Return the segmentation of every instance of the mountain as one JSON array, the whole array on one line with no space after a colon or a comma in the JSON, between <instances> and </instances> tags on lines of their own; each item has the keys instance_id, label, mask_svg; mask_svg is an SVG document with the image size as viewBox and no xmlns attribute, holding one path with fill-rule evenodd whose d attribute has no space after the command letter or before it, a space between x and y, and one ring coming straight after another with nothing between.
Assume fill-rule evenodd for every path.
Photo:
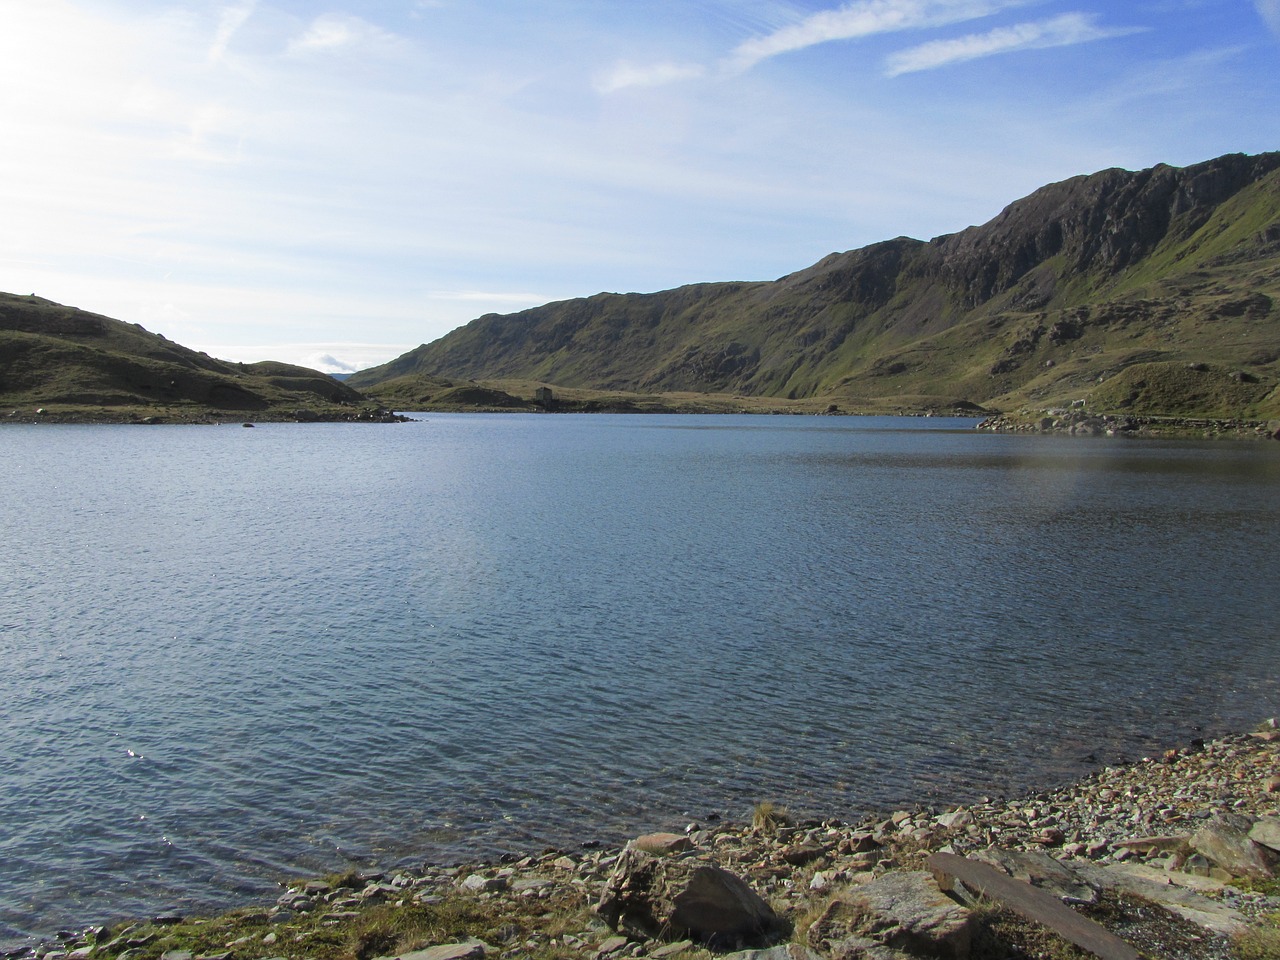
<instances>
[{"instance_id":1,"label":"mountain","mask_svg":"<svg viewBox=\"0 0 1280 960\"><path fill-rule=\"evenodd\" d=\"M1182 169L1164 165L1136 172L1112 169L1050 185L1012 204L988 223L925 242L903 237L838 254L774 281L703 283L650 294L603 293L504 315L489 314L388 363L351 376L349 384L377 396L458 380L523 381L608 391L691 391L777 398L830 398L851 406L892 403L907 409L962 402L1001 408L1030 404L1045 406L1092 396L1128 412L1266 417L1280 415L1276 389L1280 351L1280 152L1253 156L1233 154Z\"/></svg>"},{"instance_id":2,"label":"mountain","mask_svg":"<svg viewBox=\"0 0 1280 960\"><path fill-rule=\"evenodd\" d=\"M137 326L33 296L0 294L0 418L29 418L39 408L44 419L184 421L241 420L340 420L373 418L369 402L356 391L315 370L276 362L241 364L216 360Z\"/></svg>"}]
</instances>

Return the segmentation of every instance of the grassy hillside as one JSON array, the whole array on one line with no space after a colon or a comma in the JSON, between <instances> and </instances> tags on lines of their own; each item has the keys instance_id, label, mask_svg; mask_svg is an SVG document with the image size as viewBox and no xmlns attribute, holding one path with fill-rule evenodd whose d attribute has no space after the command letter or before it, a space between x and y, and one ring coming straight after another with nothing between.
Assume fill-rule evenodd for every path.
<instances>
[{"instance_id":1,"label":"grassy hillside","mask_svg":"<svg viewBox=\"0 0 1280 960\"><path fill-rule=\"evenodd\" d=\"M15 419L137 421L301 420L369 418L371 404L352 388L316 371L283 363L238 364L217 360L174 343L143 328L36 297L0 294L0 418Z\"/></svg>"},{"instance_id":2,"label":"grassy hillside","mask_svg":"<svg viewBox=\"0 0 1280 960\"><path fill-rule=\"evenodd\" d=\"M375 396L428 390L437 381L534 381L575 389L642 393L693 392L782 400L827 400L848 408L915 408L963 402L991 407L1048 406L1079 399L1131 413L1280 417L1280 313L1280 153L1252 157L1232 155L1187 168L1160 166L1140 172L1109 170L1051 185L1009 206L989 223L926 242L902 238L835 255L777 281L700 284L651 294L608 294L554 303L510 315L488 315L385 365L354 375L348 383ZM1205 389L1201 378L1185 376L1189 363L1217 371L1237 388Z\"/></svg>"}]
</instances>

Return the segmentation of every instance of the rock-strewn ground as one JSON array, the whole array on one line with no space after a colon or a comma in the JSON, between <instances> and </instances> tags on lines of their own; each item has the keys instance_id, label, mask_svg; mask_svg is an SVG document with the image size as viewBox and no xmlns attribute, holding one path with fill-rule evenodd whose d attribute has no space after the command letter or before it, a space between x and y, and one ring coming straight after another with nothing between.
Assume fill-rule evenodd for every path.
<instances>
[{"instance_id":1,"label":"rock-strewn ground","mask_svg":"<svg viewBox=\"0 0 1280 960\"><path fill-rule=\"evenodd\" d=\"M1035 924L959 888L942 898L924 860L938 850L983 861L1077 906L1150 957L1214 960L1280 957L1280 732L1271 721L1256 733L1230 736L1100 772L1068 787L1006 801L989 799L961 808L900 810L853 824L834 819L789 824L783 812L761 805L754 824L695 824L633 842L641 852L602 848L549 852L517 860L326 878L292 886L272 905L205 920L173 918L89 930L10 954L16 960L230 960L391 957L429 950L413 960L457 960L464 957L553 958L697 957L751 947L774 949L754 960L895 960L919 956L988 958L1089 956ZM779 918L761 937L706 937L705 917L693 922L703 942L662 917L637 925L619 923L617 916L682 896L678 890L649 894L618 873L620 867L687 860L690 867L712 864L743 880ZM906 887L942 904L943 919L902 915ZM607 890L613 898L621 890L635 897L627 909L595 910Z\"/></svg>"},{"instance_id":2,"label":"rock-strewn ground","mask_svg":"<svg viewBox=\"0 0 1280 960\"><path fill-rule=\"evenodd\" d=\"M977 429L994 432L1039 433L1081 436L1190 438L1221 439L1280 439L1280 422L1237 418L1150 416L1090 413L1082 409L1066 410L1028 411L996 414L985 419L977 425Z\"/></svg>"}]
</instances>

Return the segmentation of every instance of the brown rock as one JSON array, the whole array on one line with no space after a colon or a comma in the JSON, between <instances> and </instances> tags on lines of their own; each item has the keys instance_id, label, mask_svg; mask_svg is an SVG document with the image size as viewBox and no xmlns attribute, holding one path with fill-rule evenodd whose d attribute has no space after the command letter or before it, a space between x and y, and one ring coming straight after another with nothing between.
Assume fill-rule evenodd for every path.
<instances>
[{"instance_id":1,"label":"brown rock","mask_svg":"<svg viewBox=\"0 0 1280 960\"><path fill-rule=\"evenodd\" d=\"M644 835L631 840L628 847L657 855L664 855L688 851L693 849L693 844L689 837L681 834L658 832Z\"/></svg>"},{"instance_id":2,"label":"brown rock","mask_svg":"<svg viewBox=\"0 0 1280 960\"><path fill-rule=\"evenodd\" d=\"M780 852L781 859L794 866L802 866L822 857L825 852L823 848L815 844L803 843L783 848Z\"/></svg>"}]
</instances>

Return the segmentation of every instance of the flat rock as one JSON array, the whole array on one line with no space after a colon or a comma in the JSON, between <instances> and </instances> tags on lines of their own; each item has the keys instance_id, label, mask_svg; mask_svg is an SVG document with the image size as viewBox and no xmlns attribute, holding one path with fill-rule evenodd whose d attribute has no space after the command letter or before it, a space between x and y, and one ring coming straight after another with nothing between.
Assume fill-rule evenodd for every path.
<instances>
[{"instance_id":1,"label":"flat rock","mask_svg":"<svg viewBox=\"0 0 1280 960\"><path fill-rule=\"evenodd\" d=\"M829 904L825 912L809 929L809 946L842 960L863 957L879 959L890 955L869 951L875 946L925 956L965 960L969 955L973 924L971 911L947 897L931 874L921 871L894 871L850 891Z\"/></svg>"},{"instance_id":2,"label":"flat rock","mask_svg":"<svg viewBox=\"0 0 1280 960\"><path fill-rule=\"evenodd\" d=\"M1167 853L1169 852L1185 854L1191 852L1189 837L1182 835L1159 835L1139 837L1123 840L1116 843L1117 847L1143 852Z\"/></svg>"},{"instance_id":3,"label":"flat rock","mask_svg":"<svg viewBox=\"0 0 1280 960\"><path fill-rule=\"evenodd\" d=\"M1230 936L1247 930L1248 922L1245 916L1217 901L1175 884L1165 877L1163 882L1151 876L1151 868L1121 864L1102 865L1082 864L1079 869L1083 876L1101 889L1119 890L1153 901L1169 911L1213 932Z\"/></svg>"},{"instance_id":4,"label":"flat rock","mask_svg":"<svg viewBox=\"0 0 1280 960\"><path fill-rule=\"evenodd\" d=\"M484 957L491 948L480 940L469 940L456 943L435 946L407 953L382 957L377 960L477 960Z\"/></svg>"},{"instance_id":5,"label":"flat rock","mask_svg":"<svg viewBox=\"0 0 1280 960\"><path fill-rule=\"evenodd\" d=\"M1125 864L1125 871L1131 875L1147 879L1163 885L1168 884L1185 888L1201 894L1212 895L1221 893L1227 884L1223 881L1214 878L1187 873L1181 870L1167 870L1143 864Z\"/></svg>"},{"instance_id":6,"label":"flat rock","mask_svg":"<svg viewBox=\"0 0 1280 960\"><path fill-rule=\"evenodd\" d=\"M1050 855L1038 852L1008 850L1000 848L989 848L971 853L970 859L984 862L1015 878L1042 890L1067 903L1092 904L1097 902L1099 892L1077 873Z\"/></svg>"},{"instance_id":7,"label":"flat rock","mask_svg":"<svg viewBox=\"0 0 1280 960\"><path fill-rule=\"evenodd\" d=\"M1139 960L1139 955L1131 946L1095 922L1077 913L1053 895L1006 874L985 863L950 854L940 852L928 856L927 863L948 890L954 890L958 882L977 898L990 898L1028 919L1049 929L1095 956L1107 960Z\"/></svg>"},{"instance_id":8,"label":"flat rock","mask_svg":"<svg viewBox=\"0 0 1280 960\"><path fill-rule=\"evenodd\" d=\"M657 855L665 855L692 850L694 845L691 839L685 835L666 832L657 832L648 834L635 838L628 844L630 848Z\"/></svg>"},{"instance_id":9,"label":"flat rock","mask_svg":"<svg viewBox=\"0 0 1280 960\"><path fill-rule=\"evenodd\" d=\"M740 951L726 955L720 960L823 960L818 954L808 947L797 943L789 943L766 949ZM657 951L650 956L658 956Z\"/></svg>"}]
</instances>

